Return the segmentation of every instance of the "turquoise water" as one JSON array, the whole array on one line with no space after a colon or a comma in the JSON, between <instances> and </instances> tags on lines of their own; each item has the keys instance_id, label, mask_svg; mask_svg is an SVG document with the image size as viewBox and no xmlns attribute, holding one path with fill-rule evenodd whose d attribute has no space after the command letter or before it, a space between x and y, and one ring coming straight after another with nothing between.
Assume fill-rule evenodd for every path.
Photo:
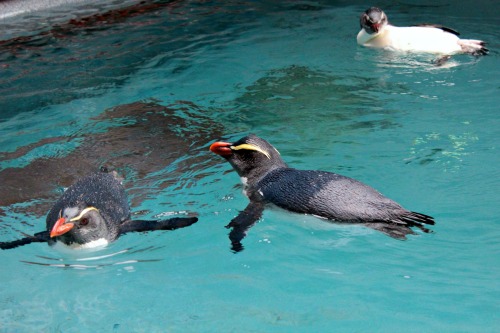
<instances>
[{"instance_id":1,"label":"turquoise water","mask_svg":"<svg viewBox=\"0 0 500 333\"><path fill-rule=\"evenodd\" d=\"M125 184L135 216L153 218L185 210L199 212L199 223L176 231L124 235L105 249L95 252L63 253L40 243L0 252L0 332L494 332L499 330L500 268L498 209L499 167L499 63L498 4L488 3L471 5L442 2L429 6L380 3L395 25L407 22L437 22L457 28L464 36L488 41L491 52L487 57L456 56L443 68L434 67L426 57L404 56L357 47L358 15L369 6L364 3L342 2L223 2L159 2L140 11L73 22L66 19L24 33L29 38L13 39L5 31L0 49L0 185L0 240L7 241L42 230L49 206L74 179L102 165L109 165L125 176ZM364 227L333 224L310 217L269 209L244 240L245 251L232 254L225 226L247 204L237 174L219 157L207 151L211 141L237 139L253 132L273 143L292 167L333 171L361 180L408 208L436 217L435 233L412 236L401 242ZM66 16L79 18L69 7Z\"/></svg>"}]
</instances>

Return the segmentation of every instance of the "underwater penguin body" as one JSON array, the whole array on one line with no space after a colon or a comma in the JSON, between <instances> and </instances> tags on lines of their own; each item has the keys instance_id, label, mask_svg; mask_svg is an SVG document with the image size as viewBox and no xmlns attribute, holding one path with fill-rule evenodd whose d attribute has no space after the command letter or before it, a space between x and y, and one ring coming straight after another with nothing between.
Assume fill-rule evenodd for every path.
<instances>
[{"instance_id":1,"label":"underwater penguin body","mask_svg":"<svg viewBox=\"0 0 500 333\"><path fill-rule=\"evenodd\" d=\"M46 220L46 230L29 237L10 242L0 242L0 249L8 249L34 242L46 242L50 245L61 244L73 248L92 248L104 245L114 241L121 235L128 232L158 230L171 230L188 226L199 220L195 217L172 218L167 220L150 221L144 220L131 220L127 195L116 173L98 172L90 175L79 180L67 189L50 210Z\"/></svg>"},{"instance_id":2,"label":"underwater penguin body","mask_svg":"<svg viewBox=\"0 0 500 333\"><path fill-rule=\"evenodd\" d=\"M272 204L292 212L307 214L337 222L361 224L382 232L394 238L405 239L406 235L415 233L411 228L416 227L425 232L429 232L424 224L434 224L433 217L407 210L394 201L384 196L374 189L354 179L330 172L307 170L298 170L287 166L275 148L266 141L254 135L249 135L234 143L218 142L211 145L210 150L226 159L238 173L246 185L245 190L251 202L244 210L228 224L227 228L233 228L229 236L234 250L238 251L242 249L241 241L245 236L247 231L262 215L264 209L267 204Z\"/></svg>"},{"instance_id":3,"label":"underwater penguin body","mask_svg":"<svg viewBox=\"0 0 500 333\"><path fill-rule=\"evenodd\" d=\"M380 9L375 7L371 7L362 14L360 18L361 29L357 36L357 43L367 47L382 48L395 51L422 53L430 53L445 56L449 56L459 53L468 53L476 56L481 55L486 55L488 52L483 41L468 39L461 39L457 36L460 34L452 29L437 25L427 25L404 27L399 27L389 24L386 14Z\"/></svg>"}]
</instances>

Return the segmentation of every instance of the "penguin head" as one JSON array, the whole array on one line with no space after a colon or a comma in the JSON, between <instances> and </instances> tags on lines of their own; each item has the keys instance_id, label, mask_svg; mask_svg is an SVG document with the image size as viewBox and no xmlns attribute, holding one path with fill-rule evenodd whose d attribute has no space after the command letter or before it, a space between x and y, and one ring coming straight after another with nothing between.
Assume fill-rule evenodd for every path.
<instances>
[{"instance_id":1,"label":"penguin head","mask_svg":"<svg viewBox=\"0 0 500 333\"><path fill-rule=\"evenodd\" d=\"M228 161L237 172L239 176L247 179L249 185L258 180L270 171L274 169L287 166L276 149L269 143L265 140L252 134L232 143L224 142L215 142L210 147L210 151L223 157Z\"/></svg>"},{"instance_id":2,"label":"penguin head","mask_svg":"<svg viewBox=\"0 0 500 333\"><path fill-rule=\"evenodd\" d=\"M380 9L376 7L372 7L363 12L360 18L360 22L361 28L365 30L369 34L373 34L377 33L381 30L388 24L388 20L386 14Z\"/></svg>"},{"instance_id":3,"label":"penguin head","mask_svg":"<svg viewBox=\"0 0 500 333\"><path fill-rule=\"evenodd\" d=\"M60 211L58 220L55 223L50 231L50 237L67 245L93 247L92 243L98 245L108 241L113 238L105 220L98 209L92 206L79 206L75 207L67 207Z\"/></svg>"}]
</instances>

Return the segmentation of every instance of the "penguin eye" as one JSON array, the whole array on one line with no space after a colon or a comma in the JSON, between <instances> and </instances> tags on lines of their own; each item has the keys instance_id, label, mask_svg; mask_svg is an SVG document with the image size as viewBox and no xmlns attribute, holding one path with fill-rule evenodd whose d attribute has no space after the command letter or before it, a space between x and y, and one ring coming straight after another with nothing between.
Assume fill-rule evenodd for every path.
<instances>
[{"instance_id":1,"label":"penguin eye","mask_svg":"<svg viewBox=\"0 0 500 333\"><path fill-rule=\"evenodd\" d=\"M83 225L84 226L88 224L89 220L88 218L84 218L80 219L80 225Z\"/></svg>"}]
</instances>

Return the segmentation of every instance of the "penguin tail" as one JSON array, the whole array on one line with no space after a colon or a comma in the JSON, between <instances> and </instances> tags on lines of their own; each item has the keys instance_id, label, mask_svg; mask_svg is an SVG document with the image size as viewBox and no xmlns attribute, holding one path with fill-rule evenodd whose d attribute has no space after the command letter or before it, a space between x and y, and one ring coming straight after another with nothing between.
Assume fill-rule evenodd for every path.
<instances>
[{"instance_id":1,"label":"penguin tail","mask_svg":"<svg viewBox=\"0 0 500 333\"><path fill-rule=\"evenodd\" d=\"M410 212L402 217L401 216L399 220L404 223L409 227L416 227L426 233L430 233L432 231L424 226L426 225L434 225L435 223L434 218L428 215L423 214L415 212Z\"/></svg>"},{"instance_id":2,"label":"penguin tail","mask_svg":"<svg viewBox=\"0 0 500 333\"><path fill-rule=\"evenodd\" d=\"M480 40L464 39L460 39L458 42L464 53L468 53L472 55L477 56L487 55L490 51L485 47L486 43Z\"/></svg>"},{"instance_id":3,"label":"penguin tail","mask_svg":"<svg viewBox=\"0 0 500 333\"><path fill-rule=\"evenodd\" d=\"M409 214L405 216L408 219L412 219L410 220L417 223L433 225L435 224L435 221L433 217L428 215L416 212L410 212Z\"/></svg>"}]
</instances>

